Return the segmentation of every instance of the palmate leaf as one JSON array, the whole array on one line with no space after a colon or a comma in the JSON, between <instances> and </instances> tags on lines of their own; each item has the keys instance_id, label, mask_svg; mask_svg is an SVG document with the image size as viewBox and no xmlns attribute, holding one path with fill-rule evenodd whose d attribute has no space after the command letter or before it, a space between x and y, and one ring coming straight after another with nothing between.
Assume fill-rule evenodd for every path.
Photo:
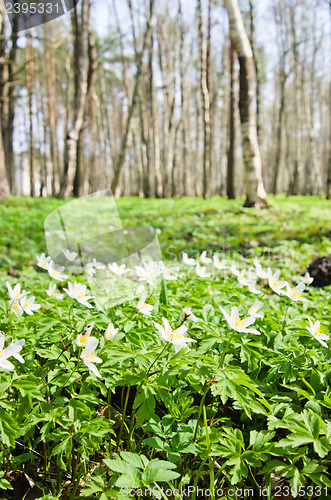
<instances>
[{"instance_id":1,"label":"palmate leaf","mask_svg":"<svg viewBox=\"0 0 331 500\"><path fill-rule=\"evenodd\" d=\"M288 446L293 447L308 444L312 444L316 453L322 458L326 456L330 450L330 444L328 439L325 435L320 438L320 434L327 434L327 429L325 424L319 415L313 414L311 411L305 410L300 414L291 414L286 417L288 418L283 419L283 427L291 431L291 432L288 436L277 443L275 447L284 447Z\"/></svg>"},{"instance_id":2,"label":"palmate leaf","mask_svg":"<svg viewBox=\"0 0 331 500\"><path fill-rule=\"evenodd\" d=\"M136 414L136 423L137 427L139 427L153 415L155 411L155 408L156 404L155 399L153 395L149 395L147 399L145 399L139 408Z\"/></svg>"},{"instance_id":3,"label":"palmate leaf","mask_svg":"<svg viewBox=\"0 0 331 500\"><path fill-rule=\"evenodd\" d=\"M22 395L23 396L29 396L29 398L34 399L38 401L45 401L41 391L41 387L38 385L39 380L31 375L24 375L15 379L13 382L13 386L17 387Z\"/></svg>"},{"instance_id":4,"label":"palmate leaf","mask_svg":"<svg viewBox=\"0 0 331 500\"><path fill-rule=\"evenodd\" d=\"M150 437L143 440L143 443L157 450L161 451L165 451L170 447L166 443L161 440L158 436L153 436L155 437Z\"/></svg>"},{"instance_id":5,"label":"palmate leaf","mask_svg":"<svg viewBox=\"0 0 331 500\"><path fill-rule=\"evenodd\" d=\"M123 460L134 467L140 468L145 466L146 460L148 461L144 455L138 455L130 452L122 451L120 454Z\"/></svg>"},{"instance_id":6,"label":"palmate leaf","mask_svg":"<svg viewBox=\"0 0 331 500\"><path fill-rule=\"evenodd\" d=\"M140 478L135 478L134 476L126 474L122 474L117 480L115 484L119 487L128 488L138 488L142 486L142 483Z\"/></svg>"},{"instance_id":7,"label":"palmate leaf","mask_svg":"<svg viewBox=\"0 0 331 500\"><path fill-rule=\"evenodd\" d=\"M323 458L329 453L330 449L330 445L329 440L327 437L323 436L323 437L314 440L314 449L318 455L322 458Z\"/></svg>"},{"instance_id":8,"label":"palmate leaf","mask_svg":"<svg viewBox=\"0 0 331 500\"><path fill-rule=\"evenodd\" d=\"M157 468L148 468L143 472L142 476L142 480L145 485L147 485L151 484L155 482L163 482L170 481L179 477L181 475L171 470L163 470L156 467ZM175 464L170 464L173 465Z\"/></svg>"},{"instance_id":9,"label":"palmate leaf","mask_svg":"<svg viewBox=\"0 0 331 500\"><path fill-rule=\"evenodd\" d=\"M5 381L0 383L0 398L4 396L8 388L11 384L11 380L7 380Z\"/></svg>"},{"instance_id":10,"label":"palmate leaf","mask_svg":"<svg viewBox=\"0 0 331 500\"><path fill-rule=\"evenodd\" d=\"M171 470L177 467L173 463L157 459L153 459L150 463L144 455L138 455L128 452L122 452L121 457L125 460L117 460L105 459L103 460L107 467L113 471L122 474L116 481L116 486L121 487L138 488L144 485L147 486L157 481L162 482L171 480L180 477L178 473Z\"/></svg>"},{"instance_id":11,"label":"palmate leaf","mask_svg":"<svg viewBox=\"0 0 331 500\"><path fill-rule=\"evenodd\" d=\"M19 430L17 424L11 415L2 408L0 406L0 437L1 441L4 446L12 446L15 444L15 440L19 435Z\"/></svg>"},{"instance_id":12,"label":"palmate leaf","mask_svg":"<svg viewBox=\"0 0 331 500\"><path fill-rule=\"evenodd\" d=\"M137 467L123 460L122 460L103 459L104 463L106 464L108 468L115 472L128 475L130 477L134 477L137 479L138 472L139 472ZM141 463L138 467L142 467Z\"/></svg>"},{"instance_id":13,"label":"palmate leaf","mask_svg":"<svg viewBox=\"0 0 331 500\"><path fill-rule=\"evenodd\" d=\"M72 450L72 437L67 435L64 439L63 439L52 449L51 456L56 456L57 462L61 467L65 468L66 466L63 460L63 456L64 454L67 458L69 457Z\"/></svg>"}]
</instances>

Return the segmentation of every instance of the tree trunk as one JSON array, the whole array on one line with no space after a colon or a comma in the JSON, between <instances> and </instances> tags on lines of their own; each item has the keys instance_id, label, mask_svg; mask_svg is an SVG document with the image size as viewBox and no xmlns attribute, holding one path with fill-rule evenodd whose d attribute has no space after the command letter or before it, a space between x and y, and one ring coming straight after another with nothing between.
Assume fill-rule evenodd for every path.
<instances>
[{"instance_id":1,"label":"tree trunk","mask_svg":"<svg viewBox=\"0 0 331 500\"><path fill-rule=\"evenodd\" d=\"M1 118L0 120L0 198L7 198L11 196L9 183L7 177L5 158L3 143L2 129ZM4 53L5 47L0 37L0 104L2 99L3 79L3 71L4 67L3 62L1 62L4 57ZM4 15L6 15L4 11L4 3L0 2L0 35L3 35L4 21Z\"/></svg>"},{"instance_id":2,"label":"tree trunk","mask_svg":"<svg viewBox=\"0 0 331 500\"><path fill-rule=\"evenodd\" d=\"M204 140L203 163L203 195L205 199L210 198L211 170L211 134L210 111L210 96L207 83L207 45L205 35L203 15L201 3L201 0L198 0L198 4L197 7L199 15L199 39L200 61L200 87L202 98L203 133Z\"/></svg>"},{"instance_id":3,"label":"tree trunk","mask_svg":"<svg viewBox=\"0 0 331 500\"><path fill-rule=\"evenodd\" d=\"M272 188L272 192L275 196L278 191L278 182L280 167L280 161L282 149L283 125L284 120L285 100L285 85L287 76L285 72L285 67L283 66L280 71L280 101L278 112L277 128L276 139L275 162L273 171Z\"/></svg>"},{"instance_id":4,"label":"tree trunk","mask_svg":"<svg viewBox=\"0 0 331 500\"><path fill-rule=\"evenodd\" d=\"M214 95L213 80L213 70L212 47L212 41L211 37L212 29L212 18L213 0L208 0L208 26L207 30L206 53L206 80L209 97L209 108L210 130L210 136L209 140L210 144L210 177L212 181L210 187L210 195L216 194L216 173L214 170L214 133L215 129L214 116L214 105L217 94Z\"/></svg>"},{"instance_id":5,"label":"tree trunk","mask_svg":"<svg viewBox=\"0 0 331 500\"><path fill-rule=\"evenodd\" d=\"M163 197L171 197L173 194L173 171L172 173L173 165L174 144L175 136L174 113L175 107L175 93L172 86L171 76L172 72L171 49L166 25L163 19L159 19L158 26L159 60L160 69L163 83L163 146L162 150L163 176Z\"/></svg>"},{"instance_id":6,"label":"tree trunk","mask_svg":"<svg viewBox=\"0 0 331 500\"><path fill-rule=\"evenodd\" d=\"M59 196L67 199L73 191L73 187L77 164L77 152L80 133L84 123L84 115L87 95L88 83L88 47L89 35L90 7L91 0L82 0L80 23L76 3L72 12L74 35L75 39L74 44L75 84L75 92L74 115L73 123L67 134L64 153L64 171Z\"/></svg>"},{"instance_id":7,"label":"tree trunk","mask_svg":"<svg viewBox=\"0 0 331 500\"><path fill-rule=\"evenodd\" d=\"M326 192L326 197L328 200L331 199L331 152L329 152L328 169L327 175Z\"/></svg>"},{"instance_id":8,"label":"tree trunk","mask_svg":"<svg viewBox=\"0 0 331 500\"><path fill-rule=\"evenodd\" d=\"M329 147L329 153L327 170L327 174L326 193L326 197L327 199L331 199L331 150L330 145L331 141L330 140ZM331 83L329 83L329 99L330 99L329 103L331 103ZM331 0L329 2L330 12L330 16L331 14ZM331 140L331 127L329 127L329 132L330 138Z\"/></svg>"},{"instance_id":9,"label":"tree trunk","mask_svg":"<svg viewBox=\"0 0 331 500\"><path fill-rule=\"evenodd\" d=\"M192 183L191 169L188 168L187 163L188 151L187 140L188 133L187 128L187 109L188 83L185 78L184 63L184 54L185 34L183 17L182 12L182 2L179 0L178 7L178 13L180 34L179 55L180 83L181 105L181 153L182 175L182 187L183 195L187 195L191 194L193 190Z\"/></svg>"},{"instance_id":10,"label":"tree trunk","mask_svg":"<svg viewBox=\"0 0 331 500\"><path fill-rule=\"evenodd\" d=\"M125 126L125 130L121 142L119 155L114 169L114 173L111 188L113 193L115 193L119 184L121 174L125 159L130 129L131 122L138 99L138 94L142 71L143 59L151 26L152 17L154 9L154 0L150 0L150 14L146 22L146 26L143 39L143 44L141 52L137 60L137 66L133 91L131 101L128 107L128 112Z\"/></svg>"},{"instance_id":11,"label":"tree trunk","mask_svg":"<svg viewBox=\"0 0 331 500\"><path fill-rule=\"evenodd\" d=\"M303 187L303 179L304 167L302 157L302 133L301 129L302 119L302 101L301 96L302 92L299 71L300 65L297 39L296 35L295 14L295 10L293 4L290 8L291 32L292 36L292 45L294 69L295 111L294 161L293 164L292 177L289 188L289 194L294 195L301 195Z\"/></svg>"},{"instance_id":12,"label":"tree trunk","mask_svg":"<svg viewBox=\"0 0 331 500\"><path fill-rule=\"evenodd\" d=\"M30 35L27 37L26 54L26 84L28 95L29 121L29 136L30 140L29 149L30 187L30 196L33 197L35 196L35 144L33 124L33 105L32 82L32 78L34 71L34 62L33 49Z\"/></svg>"},{"instance_id":13,"label":"tree trunk","mask_svg":"<svg viewBox=\"0 0 331 500\"><path fill-rule=\"evenodd\" d=\"M58 190L59 176L59 161L57 143L57 123L56 90L56 85L54 52L52 44L53 40L49 31L49 25L46 23L43 27L45 43L45 69L46 79L47 101L47 116L49 135L51 169L52 181L51 183L52 187L52 196L56 196Z\"/></svg>"},{"instance_id":14,"label":"tree trunk","mask_svg":"<svg viewBox=\"0 0 331 500\"><path fill-rule=\"evenodd\" d=\"M227 159L227 195L229 199L235 199L236 195L236 188L235 184L236 174L236 119L235 121L237 105L237 73L235 65L236 61L236 54L231 41L229 53L230 63L230 94L228 135L229 139L228 143L229 143Z\"/></svg>"},{"instance_id":15,"label":"tree trunk","mask_svg":"<svg viewBox=\"0 0 331 500\"><path fill-rule=\"evenodd\" d=\"M11 192L15 192L15 160L13 146L14 121L16 100L14 80L15 68L17 49L17 43L18 37L17 32L18 14L13 13L13 27L10 39L11 39L11 47L8 56L8 64L4 65L2 69L6 69L5 84L3 88L2 102L1 111L3 143L5 158L7 174ZM5 47L5 38L2 43Z\"/></svg>"},{"instance_id":16,"label":"tree trunk","mask_svg":"<svg viewBox=\"0 0 331 500\"><path fill-rule=\"evenodd\" d=\"M246 195L245 206L252 207L261 207L267 205L267 197L262 178L262 174L261 157L257 139L256 116L254 102L254 94L255 78L254 63L252 51L245 29L238 2L238 0L225 0L225 5L229 15L230 31L231 38L235 49L238 55L240 66L240 80L239 105L241 124L242 143L245 171Z\"/></svg>"}]
</instances>

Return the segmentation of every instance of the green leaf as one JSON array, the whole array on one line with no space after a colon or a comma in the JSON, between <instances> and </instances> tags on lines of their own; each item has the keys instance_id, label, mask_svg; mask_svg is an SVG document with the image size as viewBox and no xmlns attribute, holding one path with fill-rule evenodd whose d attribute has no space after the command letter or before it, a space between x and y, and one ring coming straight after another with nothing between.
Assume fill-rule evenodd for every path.
<instances>
[{"instance_id":1,"label":"green leaf","mask_svg":"<svg viewBox=\"0 0 331 500\"><path fill-rule=\"evenodd\" d=\"M143 485L140 479L136 478L131 475L123 474L117 480L115 484L119 487L132 488L139 488Z\"/></svg>"},{"instance_id":2,"label":"green leaf","mask_svg":"<svg viewBox=\"0 0 331 500\"><path fill-rule=\"evenodd\" d=\"M275 445L280 447L287 446L300 446L304 444L308 444L314 442L314 438L307 433L301 433L297 432L297 433L290 434L287 438L282 439Z\"/></svg>"},{"instance_id":3,"label":"green leaf","mask_svg":"<svg viewBox=\"0 0 331 500\"><path fill-rule=\"evenodd\" d=\"M144 440L143 443L157 450L161 451L165 451L165 450L167 446L159 437L155 436L156 437L151 437Z\"/></svg>"},{"instance_id":4,"label":"green leaf","mask_svg":"<svg viewBox=\"0 0 331 500\"><path fill-rule=\"evenodd\" d=\"M323 458L328 454L330 450L330 446L328 438L324 436L321 437L321 438L314 441L314 448L315 450L321 458Z\"/></svg>"},{"instance_id":5,"label":"green leaf","mask_svg":"<svg viewBox=\"0 0 331 500\"><path fill-rule=\"evenodd\" d=\"M135 467L140 468L144 467L144 466L141 459L139 455L129 452L123 451L119 454L121 454L122 459L126 461L129 464Z\"/></svg>"},{"instance_id":6,"label":"green leaf","mask_svg":"<svg viewBox=\"0 0 331 500\"><path fill-rule=\"evenodd\" d=\"M129 476L135 477L135 476L138 471L136 467L124 461L120 460L103 459L104 463L106 464L108 468L115 472L126 474Z\"/></svg>"},{"instance_id":7,"label":"green leaf","mask_svg":"<svg viewBox=\"0 0 331 500\"><path fill-rule=\"evenodd\" d=\"M162 279L161 284L161 290L159 299L160 303L161 304L167 306L168 304L167 286L166 283L165 279Z\"/></svg>"},{"instance_id":8,"label":"green leaf","mask_svg":"<svg viewBox=\"0 0 331 500\"><path fill-rule=\"evenodd\" d=\"M136 426L139 427L153 415L155 411L155 405L156 405L154 396L150 395L142 404L139 408L136 414Z\"/></svg>"},{"instance_id":9,"label":"green leaf","mask_svg":"<svg viewBox=\"0 0 331 500\"><path fill-rule=\"evenodd\" d=\"M179 477L181 475L173 471L162 469L160 470L156 468L148 468L143 472L142 476L142 480L145 485L148 485L154 482L163 482L170 481Z\"/></svg>"},{"instance_id":10,"label":"green leaf","mask_svg":"<svg viewBox=\"0 0 331 500\"><path fill-rule=\"evenodd\" d=\"M6 380L8 381L2 382L0 384L0 397L2 397L10 386L11 385L11 381L10 380Z\"/></svg>"},{"instance_id":11,"label":"green leaf","mask_svg":"<svg viewBox=\"0 0 331 500\"><path fill-rule=\"evenodd\" d=\"M162 460L156 459L154 459L150 461L147 467L149 469L155 468L160 469L166 470L167 469L173 469L177 467L173 464L173 463Z\"/></svg>"},{"instance_id":12,"label":"green leaf","mask_svg":"<svg viewBox=\"0 0 331 500\"><path fill-rule=\"evenodd\" d=\"M11 484L7 479L3 478L4 472L0 472L0 489L6 490L10 489L11 491L13 488Z\"/></svg>"},{"instance_id":13,"label":"green leaf","mask_svg":"<svg viewBox=\"0 0 331 500\"><path fill-rule=\"evenodd\" d=\"M16 423L10 414L2 408L0 406L0 438L4 446L13 446L15 443L15 439L17 439L19 435L18 427Z\"/></svg>"},{"instance_id":14,"label":"green leaf","mask_svg":"<svg viewBox=\"0 0 331 500\"><path fill-rule=\"evenodd\" d=\"M28 395L29 397L30 398L35 399L39 401L44 401L44 398L41 392L41 387L40 387L36 384L36 380L35 378L31 379L31 377L27 375L28 376L24 375L19 378L15 379L12 384L17 388L18 388L22 395L24 396Z\"/></svg>"},{"instance_id":15,"label":"green leaf","mask_svg":"<svg viewBox=\"0 0 331 500\"><path fill-rule=\"evenodd\" d=\"M273 431L266 431L266 430L258 432L255 430L251 431L250 432L250 446L252 446L253 451L257 451L259 450L268 442L274 437L276 433Z\"/></svg>"}]
</instances>

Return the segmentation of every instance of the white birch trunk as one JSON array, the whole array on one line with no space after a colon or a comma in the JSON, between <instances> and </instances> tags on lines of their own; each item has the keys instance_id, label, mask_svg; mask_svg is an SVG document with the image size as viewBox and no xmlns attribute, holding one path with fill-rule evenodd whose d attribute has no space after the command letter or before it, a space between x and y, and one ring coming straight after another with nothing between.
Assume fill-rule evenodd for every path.
<instances>
[{"instance_id":1,"label":"white birch trunk","mask_svg":"<svg viewBox=\"0 0 331 500\"><path fill-rule=\"evenodd\" d=\"M257 138L256 119L254 100L255 75L253 54L245 29L239 6L238 0L225 0L225 6L228 12L230 28L230 35L240 63L240 96L239 101L243 155L245 171L246 197L245 206L250 206L261 207L267 205L267 197L262 178L262 172L261 157Z\"/></svg>"}]
</instances>

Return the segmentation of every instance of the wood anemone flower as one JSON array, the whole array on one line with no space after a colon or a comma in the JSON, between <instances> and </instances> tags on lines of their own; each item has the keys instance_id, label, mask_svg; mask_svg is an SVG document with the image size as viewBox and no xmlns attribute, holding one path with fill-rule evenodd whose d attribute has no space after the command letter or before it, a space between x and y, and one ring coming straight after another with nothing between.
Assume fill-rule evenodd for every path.
<instances>
[{"instance_id":1,"label":"wood anemone flower","mask_svg":"<svg viewBox=\"0 0 331 500\"><path fill-rule=\"evenodd\" d=\"M102 359L96 356L94 353L99 341L96 337L91 337L89 342L87 346L82 350L80 357L88 368L97 378L101 378L101 376L96 366L95 367L95 363L101 363Z\"/></svg>"},{"instance_id":2,"label":"wood anemone flower","mask_svg":"<svg viewBox=\"0 0 331 500\"><path fill-rule=\"evenodd\" d=\"M324 347L329 347L324 340L329 340L329 336L325 334L322 333L320 329L320 321L316 321L314 324L311 319L308 316L308 319L310 326L306 328L316 340L321 343Z\"/></svg>"},{"instance_id":3,"label":"wood anemone flower","mask_svg":"<svg viewBox=\"0 0 331 500\"><path fill-rule=\"evenodd\" d=\"M16 358L19 362L24 363L24 359L18 354L21 350L26 340L22 339L16 342L12 342L4 349L5 336L4 332L0 331L0 368L8 370L12 370L16 367L7 359L10 357Z\"/></svg>"},{"instance_id":4,"label":"wood anemone flower","mask_svg":"<svg viewBox=\"0 0 331 500\"><path fill-rule=\"evenodd\" d=\"M231 328L240 333L252 333L256 335L262 334L253 328L246 328L251 325L255 322L256 317L252 316L252 315L244 319L240 318L238 310L238 307L233 307L231 311L231 316L220 306L219 307L223 314L227 322Z\"/></svg>"},{"instance_id":5,"label":"wood anemone flower","mask_svg":"<svg viewBox=\"0 0 331 500\"><path fill-rule=\"evenodd\" d=\"M172 343L174 346L176 354L180 349L185 348L189 350L187 343L196 342L196 340L185 337L187 330L187 326L183 325L176 329L173 329L166 318L162 317L163 326L153 321L154 324L158 330L161 335L161 338L168 342Z\"/></svg>"}]
</instances>

